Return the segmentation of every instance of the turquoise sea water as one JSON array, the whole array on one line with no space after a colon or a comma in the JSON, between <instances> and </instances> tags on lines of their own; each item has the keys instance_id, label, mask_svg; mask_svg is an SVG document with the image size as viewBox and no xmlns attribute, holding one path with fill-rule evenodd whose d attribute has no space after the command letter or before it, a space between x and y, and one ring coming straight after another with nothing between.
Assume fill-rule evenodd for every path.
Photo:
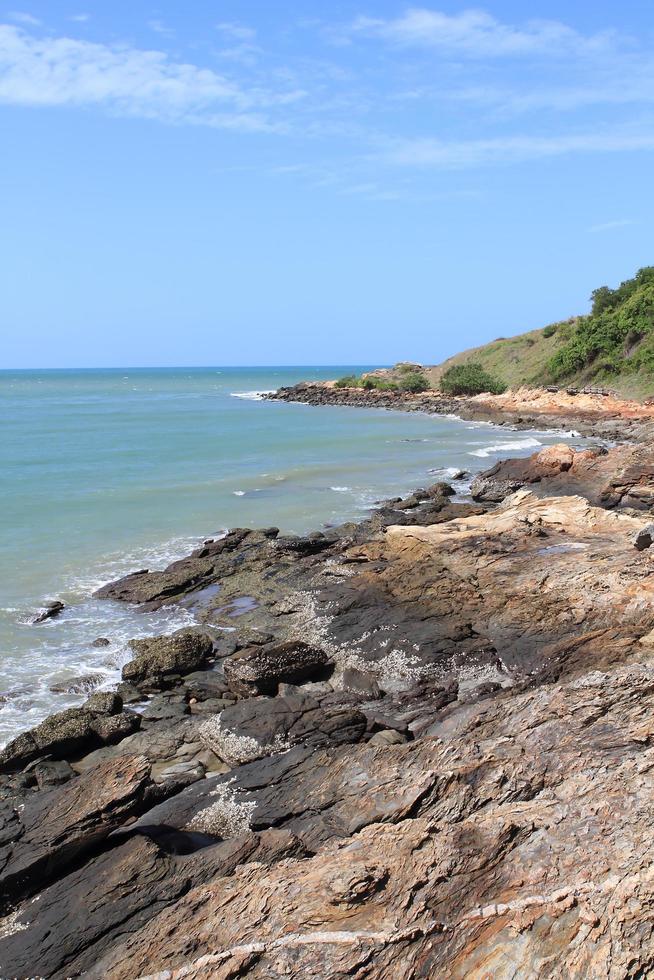
<instances>
[{"instance_id":1,"label":"turquoise sea water","mask_svg":"<svg viewBox=\"0 0 654 980\"><path fill-rule=\"evenodd\" d=\"M129 637L168 631L190 621L188 612L169 610L143 616L126 606L91 599L91 593L102 583L139 567L158 568L229 526L276 526L289 531L302 531L364 515L374 501L447 476L448 467L479 470L504 454L530 454L538 445L560 441L561 436L511 431L447 418L351 408L322 408L262 401L255 394L306 378L329 378L345 373L346 368L128 369L73 371L0 371L0 516L0 743L39 721L50 711L82 701L83 696L65 691L72 678L95 676L106 685L117 680ZM44 600L61 598L68 607L60 618L37 626L28 623ZM110 647L93 648L92 641L102 635L111 640Z\"/></svg>"}]
</instances>

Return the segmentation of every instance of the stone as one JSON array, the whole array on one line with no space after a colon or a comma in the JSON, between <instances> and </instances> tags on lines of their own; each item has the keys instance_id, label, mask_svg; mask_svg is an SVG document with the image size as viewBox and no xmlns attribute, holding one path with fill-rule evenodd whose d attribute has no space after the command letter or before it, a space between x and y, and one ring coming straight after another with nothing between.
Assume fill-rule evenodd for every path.
<instances>
[{"instance_id":1,"label":"stone","mask_svg":"<svg viewBox=\"0 0 654 980\"><path fill-rule=\"evenodd\" d=\"M314 747L358 742L366 730L366 717L359 711L345 707L322 708L315 700L298 689L297 693L290 693L273 698L259 697L244 699L223 710L219 716L210 717L200 726L199 735L206 747L231 767L283 751L298 743Z\"/></svg>"},{"instance_id":2,"label":"stone","mask_svg":"<svg viewBox=\"0 0 654 980\"><path fill-rule=\"evenodd\" d=\"M64 760L57 761L51 760L42 760L36 764L32 770L36 778L39 788L42 789L60 785L66 782L76 774L71 766Z\"/></svg>"},{"instance_id":3,"label":"stone","mask_svg":"<svg viewBox=\"0 0 654 980\"><path fill-rule=\"evenodd\" d=\"M299 683L303 681L320 679L325 672L328 662L328 657L322 650L312 647L301 641L289 641L281 644L246 648L224 661L224 673L231 690L238 694L275 694L280 682Z\"/></svg>"},{"instance_id":4,"label":"stone","mask_svg":"<svg viewBox=\"0 0 654 980\"><path fill-rule=\"evenodd\" d=\"M633 544L637 551L642 551L650 548L654 540L654 523L650 523L637 531L632 540Z\"/></svg>"},{"instance_id":5,"label":"stone","mask_svg":"<svg viewBox=\"0 0 654 980\"><path fill-rule=\"evenodd\" d=\"M92 642L91 646L97 648L101 648L106 647L110 645L110 639L103 637L98 637Z\"/></svg>"},{"instance_id":6,"label":"stone","mask_svg":"<svg viewBox=\"0 0 654 980\"><path fill-rule=\"evenodd\" d=\"M96 692L81 707L68 709L49 716L44 722L10 742L0 753L0 772L11 772L22 768L34 760L46 757L56 760L74 757L103 745L113 743L136 731L140 725L140 718L135 714L122 712L122 699L115 692Z\"/></svg>"},{"instance_id":7,"label":"stone","mask_svg":"<svg viewBox=\"0 0 654 980\"><path fill-rule=\"evenodd\" d=\"M212 653L213 645L211 637L201 629L192 627L179 630L171 635L130 641L130 646L136 656L124 666L122 672L123 681L136 685L149 681L156 684L165 683L166 678L195 671L204 665Z\"/></svg>"},{"instance_id":8,"label":"stone","mask_svg":"<svg viewBox=\"0 0 654 980\"><path fill-rule=\"evenodd\" d=\"M41 623L58 616L64 610L65 606L63 602L57 600L46 604L42 611L33 618L32 623L37 624Z\"/></svg>"}]
</instances>

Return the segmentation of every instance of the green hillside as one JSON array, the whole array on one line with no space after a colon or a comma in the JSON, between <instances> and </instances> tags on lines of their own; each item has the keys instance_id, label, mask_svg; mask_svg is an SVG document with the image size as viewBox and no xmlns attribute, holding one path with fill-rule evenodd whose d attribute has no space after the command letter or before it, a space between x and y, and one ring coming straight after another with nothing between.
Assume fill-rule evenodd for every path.
<instances>
[{"instance_id":1,"label":"green hillside","mask_svg":"<svg viewBox=\"0 0 654 980\"><path fill-rule=\"evenodd\" d=\"M484 346L468 350L424 371L432 386L437 389L441 375L454 364L479 363L490 375L509 386L554 384L572 386L596 385L612 389L628 397L643 397L654 394L654 266L641 269L635 276L614 289L605 286L593 291L591 313L510 338L499 338Z\"/></svg>"}]
</instances>

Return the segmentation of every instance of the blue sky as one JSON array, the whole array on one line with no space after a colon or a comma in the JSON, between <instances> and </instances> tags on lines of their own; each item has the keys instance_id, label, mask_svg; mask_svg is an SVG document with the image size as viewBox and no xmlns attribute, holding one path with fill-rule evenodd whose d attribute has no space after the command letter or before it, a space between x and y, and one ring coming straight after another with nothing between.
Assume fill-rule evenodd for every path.
<instances>
[{"instance_id":1,"label":"blue sky","mask_svg":"<svg viewBox=\"0 0 654 980\"><path fill-rule=\"evenodd\" d=\"M12 0L0 13L0 328L0 367L237 364L387 363L406 358L432 363L460 349L585 311L590 290L603 283L614 285L654 259L654 46L654 5L632 0L529 3L508 2L414 4L374 0L311 3L288 0L204 0L156 3Z\"/></svg>"}]
</instances>

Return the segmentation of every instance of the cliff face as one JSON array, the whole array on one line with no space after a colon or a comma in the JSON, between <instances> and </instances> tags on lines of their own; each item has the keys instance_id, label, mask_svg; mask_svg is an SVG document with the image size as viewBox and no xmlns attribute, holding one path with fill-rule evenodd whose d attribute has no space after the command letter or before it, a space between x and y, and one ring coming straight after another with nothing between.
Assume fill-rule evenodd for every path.
<instances>
[{"instance_id":1,"label":"cliff face","mask_svg":"<svg viewBox=\"0 0 654 980\"><path fill-rule=\"evenodd\" d=\"M648 446L576 452L562 445L489 471L477 502L457 503L443 483L381 506L367 521L304 537L237 530L159 573L139 572L101 590L105 597L149 606L180 601L195 609L201 625L170 638L138 645L120 691L17 740L3 752L1 887L6 912L0 939L1 974L112 978L357 977L361 978L502 977L644 977L654 968L654 877L651 873L654 712L654 455Z\"/></svg>"}]
</instances>

